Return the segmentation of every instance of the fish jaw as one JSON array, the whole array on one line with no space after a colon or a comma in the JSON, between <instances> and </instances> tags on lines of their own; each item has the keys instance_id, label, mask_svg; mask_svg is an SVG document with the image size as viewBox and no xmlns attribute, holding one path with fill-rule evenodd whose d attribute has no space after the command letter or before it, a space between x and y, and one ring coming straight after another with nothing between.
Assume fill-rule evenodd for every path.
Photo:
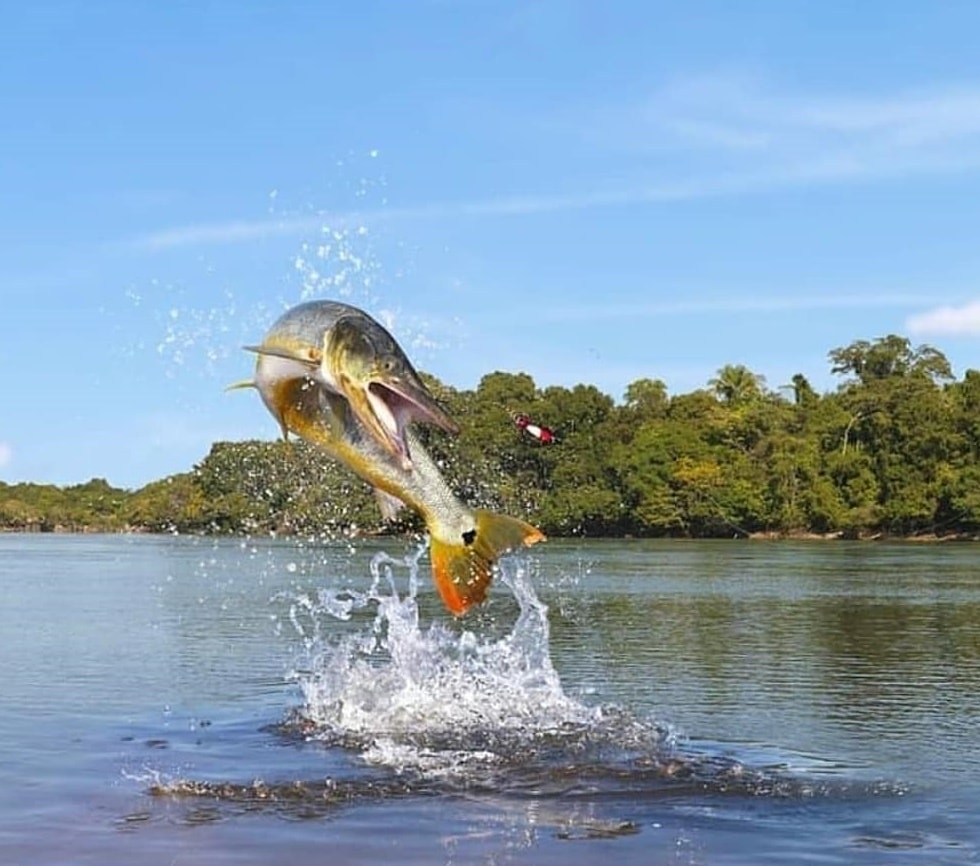
<instances>
[{"instance_id":1,"label":"fish jaw","mask_svg":"<svg viewBox=\"0 0 980 866\"><path fill-rule=\"evenodd\" d=\"M459 427L437 402L416 376L390 376L378 375L369 383L369 390L374 398L383 401L396 420L400 438L405 439L405 428L408 423L425 423L439 428L454 435L459 432Z\"/></svg>"},{"instance_id":2,"label":"fish jaw","mask_svg":"<svg viewBox=\"0 0 980 866\"><path fill-rule=\"evenodd\" d=\"M336 380L340 394L347 399L352 412L365 429L382 448L398 462L402 469L409 470L413 467L405 434L405 423L398 406L391 406L386 398L384 390L370 381L360 381L339 370L336 376Z\"/></svg>"},{"instance_id":3,"label":"fish jaw","mask_svg":"<svg viewBox=\"0 0 980 866\"><path fill-rule=\"evenodd\" d=\"M412 469L412 456L407 434L408 424L416 422L428 423L451 433L457 433L459 428L438 405L421 384L417 386L400 378L390 379L379 376L371 379L364 385L349 382L341 378L341 391L347 398L356 417L400 463L404 470Z\"/></svg>"},{"instance_id":4,"label":"fish jaw","mask_svg":"<svg viewBox=\"0 0 980 866\"><path fill-rule=\"evenodd\" d=\"M325 384L333 383L339 393L347 399L355 416L380 446L396 459L404 470L412 469L412 460L407 433L408 425L414 422L427 423L453 433L458 432L458 427L433 398L396 342L383 328L365 315L341 319L324 336L321 377Z\"/></svg>"}]
</instances>

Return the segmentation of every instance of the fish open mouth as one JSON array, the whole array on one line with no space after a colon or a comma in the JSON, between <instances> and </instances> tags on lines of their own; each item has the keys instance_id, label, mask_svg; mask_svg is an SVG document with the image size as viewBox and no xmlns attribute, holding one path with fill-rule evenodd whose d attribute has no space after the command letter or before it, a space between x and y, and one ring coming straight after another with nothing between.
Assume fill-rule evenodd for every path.
<instances>
[{"instance_id":1,"label":"fish open mouth","mask_svg":"<svg viewBox=\"0 0 980 866\"><path fill-rule=\"evenodd\" d=\"M425 390L402 380L390 380L385 382L371 381L366 388L367 408L376 424L376 431L381 433L389 448L402 461L404 468L411 468L411 457L406 436L407 425L414 422L431 424L449 432L458 432L458 427L435 402Z\"/></svg>"}]
</instances>

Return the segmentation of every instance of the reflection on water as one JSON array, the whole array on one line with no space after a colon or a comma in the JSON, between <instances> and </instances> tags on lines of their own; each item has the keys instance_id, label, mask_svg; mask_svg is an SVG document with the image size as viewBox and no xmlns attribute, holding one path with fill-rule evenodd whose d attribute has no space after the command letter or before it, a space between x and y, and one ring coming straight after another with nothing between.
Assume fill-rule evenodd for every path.
<instances>
[{"instance_id":1,"label":"reflection on water","mask_svg":"<svg viewBox=\"0 0 980 866\"><path fill-rule=\"evenodd\" d=\"M5 690L0 735L10 747L0 770L0 862L125 862L135 833L145 863L275 863L287 846L292 860L322 862L324 819L337 862L419 862L593 863L606 850L625 862L715 863L804 862L876 863L893 855L918 863L976 863L980 700L980 571L973 546L716 542L555 542L511 566L484 608L462 622L448 622L427 579L413 585L414 545L391 539L362 545L169 538L0 537L0 671Z\"/></svg>"},{"instance_id":2,"label":"reflection on water","mask_svg":"<svg viewBox=\"0 0 980 866\"><path fill-rule=\"evenodd\" d=\"M579 676L588 683L588 661L583 645L596 657L616 659L615 667L590 684L608 696L664 714L691 736L763 743L859 764L896 766L940 779L946 771L962 771L964 757L936 744L936 736L969 737L980 712L980 577L973 546L923 547L908 545L707 543L691 545L641 546L631 549L614 543L582 592L572 616L555 623L553 647L559 669L581 668ZM598 560L606 545L584 547L583 553ZM648 683L639 695L633 687L638 678Z\"/></svg>"}]
</instances>

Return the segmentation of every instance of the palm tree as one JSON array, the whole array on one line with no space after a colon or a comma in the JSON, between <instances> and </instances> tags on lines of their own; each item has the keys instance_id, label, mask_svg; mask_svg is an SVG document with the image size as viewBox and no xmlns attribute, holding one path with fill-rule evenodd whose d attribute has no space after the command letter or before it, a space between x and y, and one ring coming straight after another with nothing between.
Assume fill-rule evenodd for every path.
<instances>
[{"instance_id":1,"label":"palm tree","mask_svg":"<svg viewBox=\"0 0 980 866\"><path fill-rule=\"evenodd\" d=\"M761 396L765 383L765 377L759 374L754 373L743 365L732 365L728 364L719 369L715 378L709 380L708 384L720 400L727 405L740 405L751 401Z\"/></svg>"}]
</instances>

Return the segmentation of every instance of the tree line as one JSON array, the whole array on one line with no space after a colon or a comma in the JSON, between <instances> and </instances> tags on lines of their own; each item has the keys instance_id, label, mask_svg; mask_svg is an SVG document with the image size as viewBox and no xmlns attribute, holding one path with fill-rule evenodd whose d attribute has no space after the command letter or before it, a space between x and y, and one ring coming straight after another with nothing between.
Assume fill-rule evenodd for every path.
<instances>
[{"instance_id":1,"label":"tree line","mask_svg":"<svg viewBox=\"0 0 980 866\"><path fill-rule=\"evenodd\" d=\"M630 383L620 403L591 385L538 387L528 374L496 372L485 375L475 390L457 390L425 375L426 383L462 428L456 437L425 429L422 437L463 501L526 518L551 535L729 537L760 533L865 536L977 535L980 527L980 371L969 370L957 381L944 354L929 346L915 346L905 337L891 335L872 341L858 341L828 353L832 372L842 379L834 392L818 394L801 374L782 387L768 388L764 377L740 365L725 365L701 390L671 396L663 380L644 378ZM235 533L297 533L407 531L422 528L410 513L394 525L384 525L368 488L345 469L305 442L218 442L196 467L133 491L114 488L101 478L70 487L0 483L0 529ZM542 446L510 422L515 411L557 431L559 443Z\"/></svg>"}]
</instances>

